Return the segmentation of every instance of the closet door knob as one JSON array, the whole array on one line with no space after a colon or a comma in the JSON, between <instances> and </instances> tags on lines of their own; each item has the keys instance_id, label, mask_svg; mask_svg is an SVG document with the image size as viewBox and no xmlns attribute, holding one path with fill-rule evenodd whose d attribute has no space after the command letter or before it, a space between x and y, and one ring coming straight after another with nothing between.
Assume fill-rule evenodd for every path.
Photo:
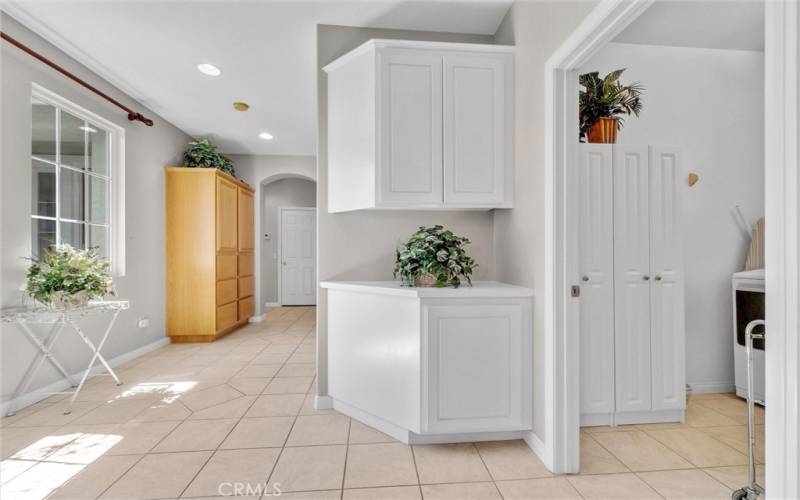
<instances>
[{"instance_id":1,"label":"closet door knob","mask_svg":"<svg viewBox=\"0 0 800 500\"><path fill-rule=\"evenodd\" d=\"M650 280L650 276L648 275L643 275L643 279L644 281L648 281Z\"/></svg>"},{"instance_id":2,"label":"closet door knob","mask_svg":"<svg viewBox=\"0 0 800 500\"><path fill-rule=\"evenodd\" d=\"M589 277L587 276L583 276L582 279L582 281L587 282L589 281Z\"/></svg>"},{"instance_id":3,"label":"closet door knob","mask_svg":"<svg viewBox=\"0 0 800 500\"><path fill-rule=\"evenodd\" d=\"M662 279L663 278L659 275L658 275L653 278L657 281L661 281Z\"/></svg>"}]
</instances>

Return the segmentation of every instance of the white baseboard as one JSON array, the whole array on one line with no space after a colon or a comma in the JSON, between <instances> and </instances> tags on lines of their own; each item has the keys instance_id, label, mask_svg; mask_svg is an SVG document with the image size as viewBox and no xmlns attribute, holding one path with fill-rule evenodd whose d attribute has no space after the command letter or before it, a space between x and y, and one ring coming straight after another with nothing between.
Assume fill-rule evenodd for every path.
<instances>
[{"instance_id":1,"label":"white baseboard","mask_svg":"<svg viewBox=\"0 0 800 500\"><path fill-rule=\"evenodd\" d=\"M0 403L0 415L5 415L12 408L17 411L45 399L54 393L62 392L71 388L71 384L67 380L62 379L48 385L22 395L14 399ZM116 367L166 345L170 344L171 341L169 337L165 337L156 341L129 352L107 360L109 364L112 368ZM90 373L90 378L101 373L107 373L101 363L94 367ZM73 380L80 381L86 369L70 375Z\"/></svg>"},{"instance_id":2,"label":"white baseboard","mask_svg":"<svg viewBox=\"0 0 800 500\"><path fill-rule=\"evenodd\" d=\"M274 307L280 307L281 305L280 303L276 302L266 302L264 305L265 308Z\"/></svg>"},{"instance_id":3,"label":"white baseboard","mask_svg":"<svg viewBox=\"0 0 800 500\"><path fill-rule=\"evenodd\" d=\"M523 434L523 439L529 447L545 466L549 471L554 472L554 465L552 462L548 449L544 443L532 430Z\"/></svg>"},{"instance_id":4,"label":"white baseboard","mask_svg":"<svg viewBox=\"0 0 800 500\"><path fill-rule=\"evenodd\" d=\"M333 409L333 399L329 396L321 396L317 395L315 398L315 409L320 410L328 410Z\"/></svg>"},{"instance_id":5,"label":"white baseboard","mask_svg":"<svg viewBox=\"0 0 800 500\"><path fill-rule=\"evenodd\" d=\"M735 381L725 381L723 382L710 382L688 383L690 390L689 394L700 394L723 393L731 393L735 392Z\"/></svg>"},{"instance_id":6,"label":"white baseboard","mask_svg":"<svg viewBox=\"0 0 800 500\"><path fill-rule=\"evenodd\" d=\"M263 314L251 316L248 321L250 322L248 323L258 323L263 321L266 317L266 315L262 313Z\"/></svg>"}]
</instances>

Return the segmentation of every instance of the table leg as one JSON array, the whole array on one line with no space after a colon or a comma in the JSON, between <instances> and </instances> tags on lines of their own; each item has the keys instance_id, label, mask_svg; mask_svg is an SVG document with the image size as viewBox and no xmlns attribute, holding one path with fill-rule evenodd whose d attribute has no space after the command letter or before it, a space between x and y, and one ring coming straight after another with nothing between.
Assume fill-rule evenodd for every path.
<instances>
[{"instance_id":1,"label":"table leg","mask_svg":"<svg viewBox=\"0 0 800 500\"><path fill-rule=\"evenodd\" d=\"M93 351L93 355L88 366L71 398L65 414L70 413L73 404L90 373L94 365L96 360L99 360L114 379L117 386L122 385L122 383L113 370L100 353L120 312L118 309L112 317L101 340L96 347L93 343L77 325L70 318L66 319L79 336L87 345Z\"/></svg>"},{"instance_id":2,"label":"table leg","mask_svg":"<svg viewBox=\"0 0 800 500\"><path fill-rule=\"evenodd\" d=\"M44 364L45 360L49 360L52 365L65 377L72 387L76 386L71 377L64 368L52 354L51 350L64 328L64 321L55 324L48 335L43 342L37 337L25 323L19 323L20 327L39 350L37 357L33 360L30 366L17 388L12 398L12 401L27 391L35 376ZM9 406L9 410L6 416L11 416L15 414L14 406Z\"/></svg>"}]
</instances>

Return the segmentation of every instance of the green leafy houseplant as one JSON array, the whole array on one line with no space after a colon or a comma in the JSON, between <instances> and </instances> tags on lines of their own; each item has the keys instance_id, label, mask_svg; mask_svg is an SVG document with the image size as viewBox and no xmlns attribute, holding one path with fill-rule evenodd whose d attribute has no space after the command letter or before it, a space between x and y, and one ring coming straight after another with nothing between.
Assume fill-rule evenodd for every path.
<instances>
[{"instance_id":1,"label":"green leafy houseplant","mask_svg":"<svg viewBox=\"0 0 800 500\"><path fill-rule=\"evenodd\" d=\"M217 151L215 146L209 143L208 139L203 139L189 143L184 153L184 166L188 167L205 168L216 168L235 177L235 171L231 160Z\"/></svg>"},{"instance_id":2,"label":"green leafy houseplant","mask_svg":"<svg viewBox=\"0 0 800 500\"><path fill-rule=\"evenodd\" d=\"M471 242L466 238L457 236L439 224L433 227L420 227L409 239L406 243L400 245L397 250L394 274L395 278L399 275L404 286L411 286L430 283L434 287L452 286L458 288L465 279L471 286L471 276L477 265L472 258L466 254L464 247Z\"/></svg>"},{"instance_id":3,"label":"green leafy houseplant","mask_svg":"<svg viewBox=\"0 0 800 500\"><path fill-rule=\"evenodd\" d=\"M643 107L642 99L643 85L637 82L624 86L619 80L626 68L622 68L611 72L602 78L597 71L579 75L579 84L586 89L579 92L580 136L580 140L583 141L592 127L602 118L613 118L617 120L617 129L621 129L624 124L624 119L621 115L639 115Z\"/></svg>"},{"instance_id":4,"label":"green leafy houseplant","mask_svg":"<svg viewBox=\"0 0 800 500\"><path fill-rule=\"evenodd\" d=\"M78 250L66 244L49 248L40 261L34 261L27 271L26 280L26 291L35 300L46 305L63 308L80 306L93 299L100 299L107 295L114 295L111 277L109 273L110 263L106 260L98 258L96 249Z\"/></svg>"}]
</instances>

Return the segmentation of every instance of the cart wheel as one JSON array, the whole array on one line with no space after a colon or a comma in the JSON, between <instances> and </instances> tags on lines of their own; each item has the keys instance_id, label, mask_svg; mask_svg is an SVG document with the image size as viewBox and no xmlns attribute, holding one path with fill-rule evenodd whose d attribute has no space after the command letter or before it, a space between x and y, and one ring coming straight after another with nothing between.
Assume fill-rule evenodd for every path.
<instances>
[{"instance_id":1,"label":"cart wheel","mask_svg":"<svg viewBox=\"0 0 800 500\"><path fill-rule=\"evenodd\" d=\"M748 497L748 493L747 489L743 488L742 489L736 490L733 492L731 496L732 500L740 500L747 499Z\"/></svg>"}]
</instances>

